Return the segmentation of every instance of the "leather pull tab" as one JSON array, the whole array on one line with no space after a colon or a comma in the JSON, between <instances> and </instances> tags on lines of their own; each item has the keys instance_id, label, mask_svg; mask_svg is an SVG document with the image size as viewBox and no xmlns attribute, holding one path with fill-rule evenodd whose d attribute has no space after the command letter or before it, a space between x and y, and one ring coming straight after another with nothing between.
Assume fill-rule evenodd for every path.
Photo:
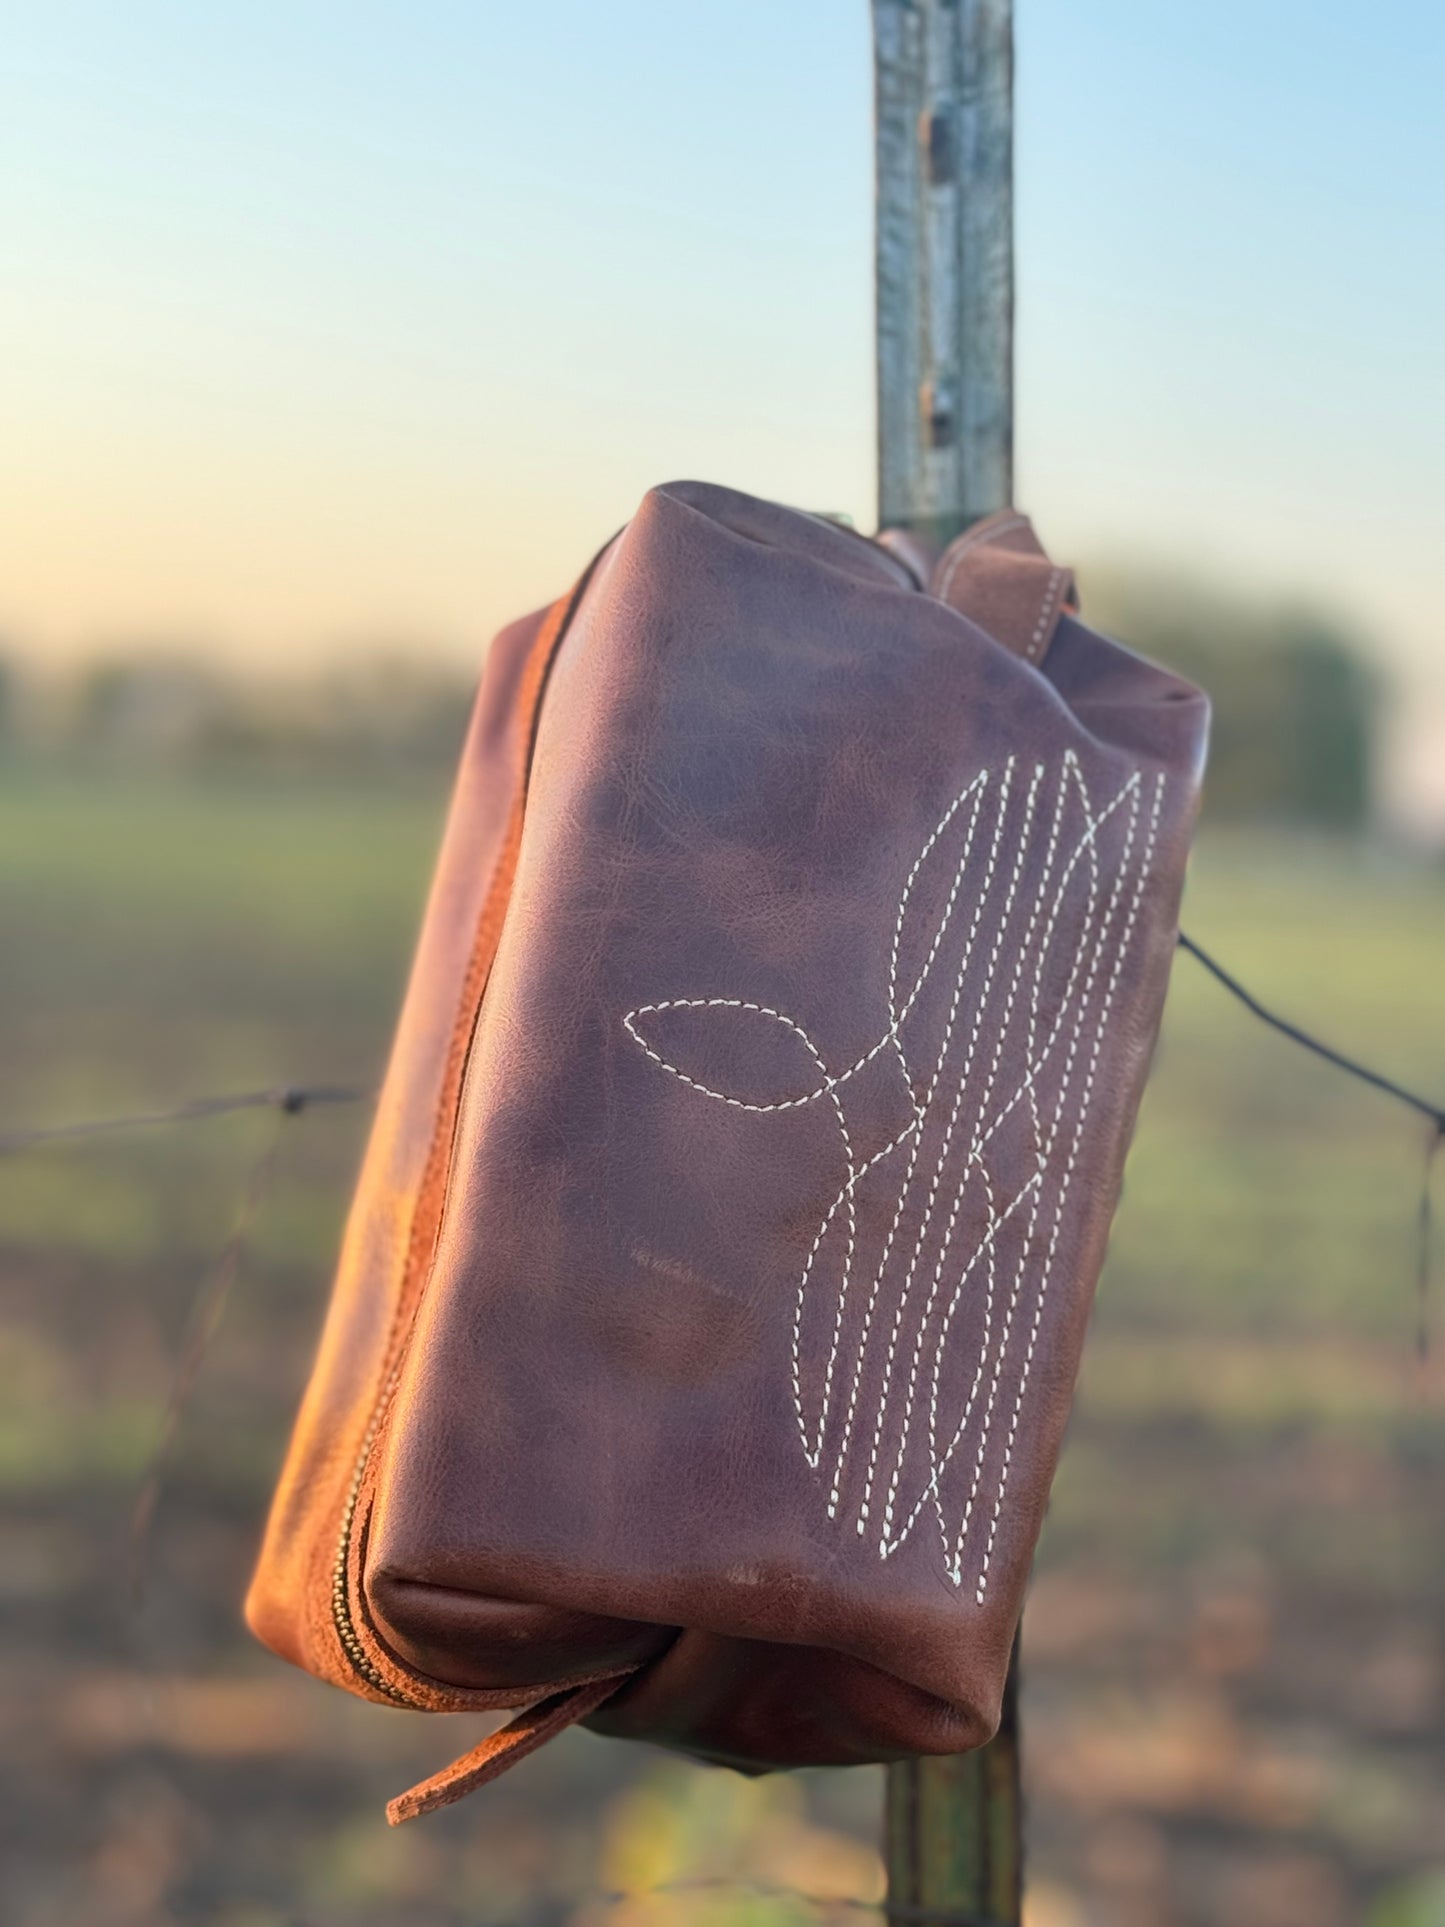
<instances>
[{"instance_id":1,"label":"leather pull tab","mask_svg":"<svg viewBox=\"0 0 1445 1927\"><path fill-rule=\"evenodd\" d=\"M931 593L968 618L1013 653L1036 665L1044 660L1063 611L1077 606L1073 571L1052 563L1039 543L1028 517L1010 508L974 525L951 543L938 560L930 586Z\"/></svg>"},{"instance_id":2,"label":"leather pull tab","mask_svg":"<svg viewBox=\"0 0 1445 1927\"><path fill-rule=\"evenodd\" d=\"M390 1825L396 1826L459 1801L472 1791L498 1777L566 1729L584 1719L621 1688L630 1673L596 1681L552 1695L519 1713L512 1721L438 1773L421 1782L388 1803L385 1814Z\"/></svg>"}]
</instances>

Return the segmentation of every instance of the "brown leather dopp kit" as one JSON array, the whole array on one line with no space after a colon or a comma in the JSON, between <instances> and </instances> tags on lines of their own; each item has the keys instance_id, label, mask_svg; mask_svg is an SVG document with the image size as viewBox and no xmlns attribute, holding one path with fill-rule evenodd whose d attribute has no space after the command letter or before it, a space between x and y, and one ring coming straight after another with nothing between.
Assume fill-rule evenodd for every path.
<instances>
[{"instance_id":1,"label":"brown leather dopp kit","mask_svg":"<svg viewBox=\"0 0 1445 1927\"><path fill-rule=\"evenodd\" d=\"M659 487L563 601L502 631L490 651L320 1350L279 1485L247 1610L255 1632L284 1657L366 1698L421 1710L523 1709L464 1759L392 1804L394 1821L446 1804L574 1723L752 1771L966 1751L991 1736L1169 973L1209 720L1201 692L1081 625L1069 572L1047 560L1023 515L993 516L933 560L906 534L872 539L717 486Z\"/></svg>"}]
</instances>

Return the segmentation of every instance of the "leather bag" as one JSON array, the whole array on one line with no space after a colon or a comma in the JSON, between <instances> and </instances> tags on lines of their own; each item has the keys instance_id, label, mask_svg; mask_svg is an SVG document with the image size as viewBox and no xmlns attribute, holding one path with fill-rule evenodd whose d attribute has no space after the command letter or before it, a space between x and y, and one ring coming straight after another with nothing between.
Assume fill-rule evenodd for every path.
<instances>
[{"instance_id":1,"label":"leather bag","mask_svg":"<svg viewBox=\"0 0 1445 1927\"><path fill-rule=\"evenodd\" d=\"M566 598L502 631L490 651L328 1317L247 1602L251 1626L277 1653L366 1698L425 1710L522 1709L456 1765L391 1804L395 1821L458 1797L574 1721L750 1770L966 1751L991 1737L1170 967L1208 724L1201 692L1082 626L1071 583L1012 511L972 528L934 562L906 535L879 540L712 485L657 488Z\"/></svg>"}]
</instances>

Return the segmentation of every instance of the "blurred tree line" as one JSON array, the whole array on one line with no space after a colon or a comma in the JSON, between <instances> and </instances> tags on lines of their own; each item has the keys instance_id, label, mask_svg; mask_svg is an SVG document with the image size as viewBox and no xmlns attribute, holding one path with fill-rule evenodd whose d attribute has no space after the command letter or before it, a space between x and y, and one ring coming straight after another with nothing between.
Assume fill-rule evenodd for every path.
<instances>
[{"instance_id":1,"label":"blurred tree line","mask_svg":"<svg viewBox=\"0 0 1445 1927\"><path fill-rule=\"evenodd\" d=\"M1359 829L1368 822L1374 801L1378 726L1383 691L1362 645L1343 625L1313 609L1233 599L1177 578L1097 571L1083 575L1085 619L1137 650L1193 679L1209 693L1214 713L1205 809L1210 820L1272 820L1339 830Z\"/></svg>"},{"instance_id":2,"label":"blurred tree line","mask_svg":"<svg viewBox=\"0 0 1445 1927\"><path fill-rule=\"evenodd\" d=\"M200 650L119 650L61 677L41 679L0 662L0 736L42 753L192 767L277 767L347 771L389 766L444 771L457 757L473 689L472 677L427 649L358 650L355 660L302 675L265 677L216 666ZM1180 579L1096 570L1084 575L1085 616L1098 627L1198 681L1212 696L1215 722L1206 809L1213 820L1275 820L1341 831L1362 828L1371 813L1380 689L1360 642L1338 623L1315 612L1226 597Z\"/></svg>"},{"instance_id":3,"label":"blurred tree line","mask_svg":"<svg viewBox=\"0 0 1445 1927\"><path fill-rule=\"evenodd\" d=\"M76 760L186 770L364 771L378 767L444 770L457 760L474 689L474 679L433 652L395 653L359 652L355 661L290 675L247 673L206 659L199 650L137 650L103 657L65 673L43 677L0 667L0 732L15 750L49 761Z\"/></svg>"}]
</instances>

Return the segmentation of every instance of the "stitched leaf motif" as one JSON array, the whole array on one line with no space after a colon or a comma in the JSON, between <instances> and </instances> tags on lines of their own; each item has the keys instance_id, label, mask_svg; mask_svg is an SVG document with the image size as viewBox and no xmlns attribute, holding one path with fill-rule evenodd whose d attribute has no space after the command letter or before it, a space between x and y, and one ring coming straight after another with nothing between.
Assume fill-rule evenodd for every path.
<instances>
[{"instance_id":1,"label":"stitched leaf motif","mask_svg":"<svg viewBox=\"0 0 1445 1927\"><path fill-rule=\"evenodd\" d=\"M878 1031L855 1062L829 1065L800 1018L744 997L681 998L640 1006L622 1020L632 1041L698 1098L758 1116L822 1107L838 1131L838 1175L795 1283L790 1383L800 1446L828 1509L887 1561L921 1529L935 1533L944 1572L983 1605L1048 1300L1074 1213L1080 1148L1097 1087L1100 1060L1153 857L1166 779L1137 770L1097 800L1072 750L1053 767L1016 760L978 774L951 802L904 878L886 959L877 966ZM868 1144L848 1102L858 1075L881 1056L901 1085L907 1122L888 1143Z\"/></svg>"}]
</instances>

